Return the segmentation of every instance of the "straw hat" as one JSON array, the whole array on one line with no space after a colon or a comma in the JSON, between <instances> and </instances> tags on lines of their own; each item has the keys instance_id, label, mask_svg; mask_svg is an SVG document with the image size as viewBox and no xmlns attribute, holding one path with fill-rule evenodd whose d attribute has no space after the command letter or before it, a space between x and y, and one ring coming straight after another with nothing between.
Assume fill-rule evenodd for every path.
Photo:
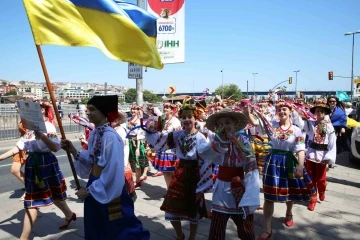
<instances>
[{"instance_id":1,"label":"straw hat","mask_svg":"<svg viewBox=\"0 0 360 240\"><path fill-rule=\"evenodd\" d=\"M325 99L317 99L315 104L310 110L311 113L314 114L317 107L318 108L323 108L325 111L327 115L331 113L331 111L327 103L327 100Z\"/></svg>"},{"instance_id":2,"label":"straw hat","mask_svg":"<svg viewBox=\"0 0 360 240\"><path fill-rule=\"evenodd\" d=\"M217 122L219 118L224 117L228 117L232 118L235 122L235 131L238 131L246 127L248 122L248 120L246 116L243 113L239 112L234 112L227 108L226 108L221 111L210 116L209 117L206 122L206 127L210 130L214 132L216 131L217 126Z\"/></svg>"}]
</instances>

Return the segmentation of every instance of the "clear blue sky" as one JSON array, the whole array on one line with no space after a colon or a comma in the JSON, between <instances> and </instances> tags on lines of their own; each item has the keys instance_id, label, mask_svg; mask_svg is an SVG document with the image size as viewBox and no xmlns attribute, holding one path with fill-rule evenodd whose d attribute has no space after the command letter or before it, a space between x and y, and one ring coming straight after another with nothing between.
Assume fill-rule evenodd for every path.
<instances>
[{"instance_id":1,"label":"clear blue sky","mask_svg":"<svg viewBox=\"0 0 360 240\"><path fill-rule=\"evenodd\" d=\"M221 84L221 69L224 69L224 84L237 83L242 91L246 93L246 81L249 80L249 92L254 90L253 72L259 73L256 77L256 89L265 91L292 75L295 82L295 70L300 70L298 77L298 90L350 90L350 80L337 78L332 81L327 81L327 71L333 71L335 76L351 76L351 52L352 36L345 37L344 32L360 30L360 0L225 0L221 1L209 0L186 0L186 63L166 65L163 70L149 69L144 78L144 89L162 92L171 85L175 85L178 92L202 91L207 87L212 91ZM23 5L21 0L0 0L0 79L15 81L27 80L44 83L44 79ZM74 48L47 45L42 47L50 76L53 82L59 81L86 82L115 84L135 88L135 80L127 80L127 63L115 61L108 58L95 48ZM355 38L355 50L354 73L360 76L360 33ZM294 89L294 83L287 88Z\"/></svg>"}]
</instances>

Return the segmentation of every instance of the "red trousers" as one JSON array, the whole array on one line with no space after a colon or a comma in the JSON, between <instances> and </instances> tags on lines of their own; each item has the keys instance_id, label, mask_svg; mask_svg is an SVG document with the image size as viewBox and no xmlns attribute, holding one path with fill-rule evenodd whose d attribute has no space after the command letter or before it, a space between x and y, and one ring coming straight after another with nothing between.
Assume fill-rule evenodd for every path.
<instances>
[{"instance_id":1,"label":"red trousers","mask_svg":"<svg viewBox=\"0 0 360 240\"><path fill-rule=\"evenodd\" d=\"M305 163L306 170L314 185L318 193L324 193L326 189L326 165L321 163L317 163L307 160Z\"/></svg>"},{"instance_id":2,"label":"red trousers","mask_svg":"<svg viewBox=\"0 0 360 240\"><path fill-rule=\"evenodd\" d=\"M209 234L209 240L224 240L226 231L227 221L228 221L230 217L236 225L237 227L238 237L242 240L255 240L254 222L253 215L249 215L246 219L243 219L243 216L239 214L228 214L219 212L215 210L213 210L212 214L210 231Z\"/></svg>"}]
</instances>

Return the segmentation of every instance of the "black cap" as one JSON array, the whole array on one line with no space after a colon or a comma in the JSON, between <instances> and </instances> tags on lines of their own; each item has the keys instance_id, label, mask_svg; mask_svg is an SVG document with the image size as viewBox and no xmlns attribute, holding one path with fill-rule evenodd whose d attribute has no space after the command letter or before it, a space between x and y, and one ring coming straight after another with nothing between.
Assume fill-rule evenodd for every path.
<instances>
[{"instance_id":1,"label":"black cap","mask_svg":"<svg viewBox=\"0 0 360 240\"><path fill-rule=\"evenodd\" d=\"M204 100L200 100L202 101L196 101L195 106L196 104L196 107L204 109L206 109L206 101Z\"/></svg>"},{"instance_id":2,"label":"black cap","mask_svg":"<svg viewBox=\"0 0 360 240\"><path fill-rule=\"evenodd\" d=\"M108 96L95 96L90 99L87 104L89 105L90 104L94 106L95 106L106 118L110 112L118 111L118 96L116 95L110 95Z\"/></svg>"}]
</instances>

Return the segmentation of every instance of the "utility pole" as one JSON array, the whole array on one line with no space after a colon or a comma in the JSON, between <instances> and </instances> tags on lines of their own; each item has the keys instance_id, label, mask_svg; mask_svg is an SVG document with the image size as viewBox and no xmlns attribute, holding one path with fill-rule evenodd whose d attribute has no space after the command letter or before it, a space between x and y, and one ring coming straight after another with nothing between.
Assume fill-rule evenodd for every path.
<instances>
[{"instance_id":1,"label":"utility pole","mask_svg":"<svg viewBox=\"0 0 360 240\"><path fill-rule=\"evenodd\" d=\"M107 94L107 82L105 82L104 88L105 86L104 93L106 97Z\"/></svg>"},{"instance_id":2,"label":"utility pole","mask_svg":"<svg viewBox=\"0 0 360 240\"><path fill-rule=\"evenodd\" d=\"M248 86L248 79L247 82L247 96L249 99Z\"/></svg>"},{"instance_id":3,"label":"utility pole","mask_svg":"<svg viewBox=\"0 0 360 240\"><path fill-rule=\"evenodd\" d=\"M143 79L136 79L136 104L140 106L143 106ZM143 8L143 0L137 0L137 5L141 8ZM142 71L143 71L142 67L141 70Z\"/></svg>"}]
</instances>

